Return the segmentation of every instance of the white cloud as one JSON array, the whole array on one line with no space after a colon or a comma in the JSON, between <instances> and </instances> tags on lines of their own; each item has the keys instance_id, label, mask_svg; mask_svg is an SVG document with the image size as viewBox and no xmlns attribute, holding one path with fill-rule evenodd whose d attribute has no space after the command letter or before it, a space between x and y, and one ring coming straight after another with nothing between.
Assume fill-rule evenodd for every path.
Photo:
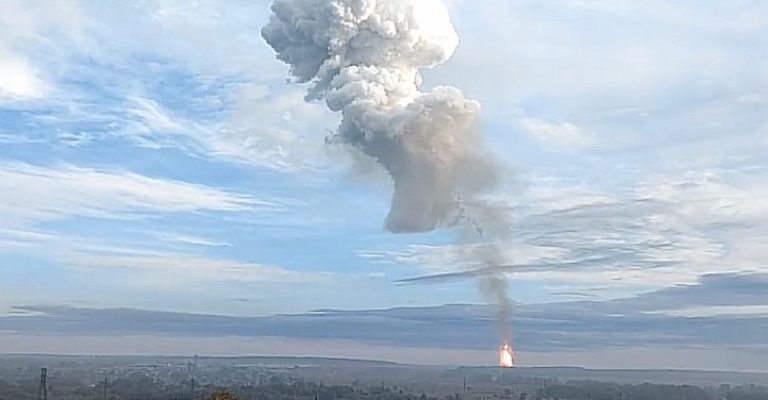
<instances>
[{"instance_id":1,"label":"white cloud","mask_svg":"<svg viewBox=\"0 0 768 400\"><path fill-rule=\"evenodd\" d=\"M98 270L106 270L115 273L122 271L129 273L118 276L127 276L139 282L142 287L177 289L189 284L203 285L218 282L258 283L263 282L314 282L328 278L328 274L298 272L275 266L200 255L165 249L159 243L116 244L98 239L81 237L70 235L63 236L50 232L5 229L0 231L0 250L21 251L28 255L43 259L60 266L80 270L86 273Z\"/></svg>"},{"instance_id":2,"label":"white cloud","mask_svg":"<svg viewBox=\"0 0 768 400\"><path fill-rule=\"evenodd\" d=\"M199 254L200 247L229 246L225 242L180 232L157 233L127 230L121 234L87 237L36 228L42 222L86 217L111 219L156 217L168 214L212 211L253 215L254 212L278 213L285 210L284 200L267 201L206 186L164 179L152 178L121 170L111 171L81 168L70 165L48 168L26 164L0 163L0 215L4 225L0 232L0 251L24 255L47 261L57 266L84 271L109 270L121 276L126 276L138 287L147 288L178 289L188 285L203 286L218 282L302 282L322 280L325 275L293 271L280 267Z\"/></svg>"},{"instance_id":3,"label":"white cloud","mask_svg":"<svg viewBox=\"0 0 768 400\"><path fill-rule=\"evenodd\" d=\"M720 162L738 157L762 160L766 151L765 138L766 115L764 108L741 101L768 90L768 75L764 74L766 62L758 50L768 46L768 29L757 21L768 9L765 2L750 0L734 5L686 0L672 3L661 1L574 1L568 0L518 1L491 0L482 2L455 1L452 12L463 41L454 59L444 66L425 73L425 80L429 85L448 84L460 87L483 103L487 121L517 119L509 110L527 109L541 121L523 121L522 127L531 134L556 140L578 138L575 144L584 144L584 137L576 133L588 133L592 146L580 150L605 156L642 154L661 161L647 167L658 168L671 162L716 166ZM669 148L661 157L656 151L660 148Z\"/></svg>"},{"instance_id":4,"label":"white cloud","mask_svg":"<svg viewBox=\"0 0 768 400\"><path fill-rule=\"evenodd\" d=\"M518 266L507 270L512 280L542 282L557 286L558 290L583 291L610 289L612 296L695 282L703 275L717 273L768 272L768 253L764 245L768 238L768 187L761 175L739 173L737 182L729 171L712 171L652 177L620 195L603 195L587 189L541 186L534 186L515 201L526 207L516 207L511 222L514 236L500 245L505 263ZM359 255L373 261L415 266L425 274L461 273L486 267L475 254L483 249L482 245L463 244L442 246L411 246L401 251L365 251Z\"/></svg>"},{"instance_id":5,"label":"white cloud","mask_svg":"<svg viewBox=\"0 0 768 400\"><path fill-rule=\"evenodd\" d=\"M44 97L49 90L47 83L40 78L38 72L33 69L25 60L10 52L0 47L0 101L7 100L19 100L38 99Z\"/></svg>"},{"instance_id":6,"label":"white cloud","mask_svg":"<svg viewBox=\"0 0 768 400\"><path fill-rule=\"evenodd\" d=\"M161 106L154 100L138 97L130 99L136 106L128 111L145 124L145 133L150 134L154 133L157 134L183 131L185 128Z\"/></svg>"},{"instance_id":7,"label":"white cloud","mask_svg":"<svg viewBox=\"0 0 768 400\"><path fill-rule=\"evenodd\" d=\"M478 255L483 253L486 248L485 244L461 244L445 246L425 245L411 245L402 251L362 251L357 254L361 257L376 262L412 265L419 266L429 273L451 273L482 268L486 266ZM567 251L561 248L538 246L521 243L505 243L502 250L502 257L511 264L523 264L544 262L547 260L558 261L567 255Z\"/></svg>"},{"instance_id":8,"label":"white cloud","mask_svg":"<svg viewBox=\"0 0 768 400\"><path fill-rule=\"evenodd\" d=\"M336 118L317 105L307 103L304 99L302 89L287 86L276 91L262 84L232 84L228 99L219 99L234 106L223 119L215 122L201 122L177 116L154 100L140 96L129 97L126 119L132 122L114 134L124 136L142 147L154 148L187 146L193 152L235 163L271 169L283 172L304 172L329 166L329 161L325 151L324 139L337 123Z\"/></svg>"},{"instance_id":9,"label":"white cloud","mask_svg":"<svg viewBox=\"0 0 768 400\"><path fill-rule=\"evenodd\" d=\"M43 122L72 122L99 127L98 133L71 131L63 124L57 124L58 139L69 145L91 143L111 135L132 140L139 146L150 148L176 147L194 153L244 164L284 171L316 169L327 165L323 144L328 129L333 129L337 123L324 108L304 103L302 89L287 85L279 87L287 71L261 39L260 28L268 19L269 2L223 4L206 0L191 5L183 1L145 1L141 5L64 1L51 6L42 1L25 2L14 0L0 5L0 99L43 98L60 114L42 116ZM163 102L150 86L165 73L189 75L208 94L185 100L181 108L210 101L209 113L201 108L184 116ZM73 82L96 81L110 93L110 99L104 102ZM138 64L154 69L150 75L142 75L133 68ZM124 71L111 71L111 65L124 65ZM224 104L233 108L221 113ZM84 56L90 61L84 64L79 63Z\"/></svg>"},{"instance_id":10,"label":"white cloud","mask_svg":"<svg viewBox=\"0 0 768 400\"><path fill-rule=\"evenodd\" d=\"M553 123L545 121L541 119L525 117L520 119L518 125L522 132L550 146L565 148L574 148L585 147L593 144L593 140L584 130L573 124L565 122L559 123Z\"/></svg>"},{"instance_id":11,"label":"white cloud","mask_svg":"<svg viewBox=\"0 0 768 400\"><path fill-rule=\"evenodd\" d=\"M225 122L220 125L213 135L199 136L208 148L215 153L245 163L290 172L326 167L329 163L324 150L324 138L336 127L337 118L318 105L307 103L304 99L303 89L294 87L284 87L276 90L260 84L242 84L236 86L232 93L234 108Z\"/></svg>"},{"instance_id":12,"label":"white cloud","mask_svg":"<svg viewBox=\"0 0 768 400\"><path fill-rule=\"evenodd\" d=\"M463 1L455 7L454 18L462 36L462 45L452 65L448 65L439 75L454 78L473 88L483 85L503 99L507 94L517 98L533 95L569 95L598 91L608 95L604 89L625 90L629 97L640 94L645 86L654 88L690 77L705 76L723 78L728 69L749 67L748 76L753 78L757 71L754 66L733 61L736 54L754 58L748 49L733 45L740 42L765 39L766 26L756 23L756 15L762 15L768 8L761 1L745 1L737 7L722 7L715 3L704 4L691 0L672 3L661 1L616 1L610 2L557 0L508 2L503 0L492 0L481 2ZM702 37L720 38L725 41L701 41ZM595 23L600 23L600 29L595 29ZM621 97L623 93L612 93Z\"/></svg>"},{"instance_id":13,"label":"white cloud","mask_svg":"<svg viewBox=\"0 0 768 400\"><path fill-rule=\"evenodd\" d=\"M699 171L695 172L687 172L680 176L663 175L652 178L645 184L640 187L637 194L643 198L656 199L661 201L678 205L678 216L686 219L688 223L703 227L709 224L723 223L734 224L740 223L755 224L768 223L768 181L762 180L761 176L755 177L747 173L739 173L739 179L748 181L740 184L728 182L723 174L716 171Z\"/></svg>"},{"instance_id":14,"label":"white cloud","mask_svg":"<svg viewBox=\"0 0 768 400\"><path fill-rule=\"evenodd\" d=\"M53 90L53 84L45 73L48 65L38 65L36 59L29 53L34 53L41 48L49 47L46 52L57 52L56 46L52 46L45 35L56 34L59 40L75 39L79 34L80 23L79 18L80 13L79 2L75 0L64 0L53 3L39 0L27 1L10 0L0 3L0 101L33 100L43 98Z\"/></svg>"},{"instance_id":15,"label":"white cloud","mask_svg":"<svg viewBox=\"0 0 768 400\"><path fill-rule=\"evenodd\" d=\"M121 248L101 248L91 245L71 248L51 255L51 260L55 260L63 265L85 271L94 269L127 270L140 274L155 287L161 286L171 288L178 287L190 281L200 284L215 282L306 282L321 279L322 274L312 274L293 271L279 267L238 261L173 252L141 249Z\"/></svg>"},{"instance_id":16,"label":"white cloud","mask_svg":"<svg viewBox=\"0 0 768 400\"><path fill-rule=\"evenodd\" d=\"M66 164L55 169L16 163L0 163L0 192L4 194L0 199L0 214L6 223L49 220L80 216L106 218L133 216L149 213L176 212L188 212L205 210L222 211L241 211L256 208L279 209L279 204L200 185L148 177L125 171L108 171L80 168Z\"/></svg>"},{"instance_id":17,"label":"white cloud","mask_svg":"<svg viewBox=\"0 0 768 400\"><path fill-rule=\"evenodd\" d=\"M168 233L157 236L161 239L166 241L192 245L196 246L215 247L228 247L232 244L222 241L214 240L207 238L193 235L173 233Z\"/></svg>"},{"instance_id":18,"label":"white cloud","mask_svg":"<svg viewBox=\"0 0 768 400\"><path fill-rule=\"evenodd\" d=\"M650 314L659 314L671 316L677 316L691 318L695 318L719 316L764 316L768 317L768 305L744 305L742 306L717 306L664 310L656 310L647 312Z\"/></svg>"}]
</instances>

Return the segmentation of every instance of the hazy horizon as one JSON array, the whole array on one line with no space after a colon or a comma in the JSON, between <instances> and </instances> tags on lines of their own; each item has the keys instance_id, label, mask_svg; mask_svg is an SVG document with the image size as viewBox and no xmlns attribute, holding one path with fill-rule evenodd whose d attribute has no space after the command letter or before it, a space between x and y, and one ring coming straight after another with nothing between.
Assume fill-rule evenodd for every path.
<instances>
[{"instance_id":1,"label":"hazy horizon","mask_svg":"<svg viewBox=\"0 0 768 400\"><path fill-rule=\"evenodd\" d=\"M270 355L248 354L200 354L180 353L176 354L148 353L134 353L116 354L104 353L88 354L66 353L37 353L11 352L9 353L0 353L0 357L33 359L37 358L48 359L111 359L120 360L135 359L144 360L161 359L192 361L197 357L201 360L248 360L265 362L271 360L283 362L296 361L303 361L310 364L325 362L344 362L397 367L438 368L458 368L501 369L494 362L473 364L449 363L430 363L408 362L362 357L339 357L331 355L284 355L276 354ZM768 379L768 370L750 370L728 369L656 367L622 368L596 367L562 364L543 364L539 365L518 365L511 369L534 370L577 370L587 372L656 372L671 371L675 372L741 374L749 375L755 374Z\"/></svg>"}]
</instances>

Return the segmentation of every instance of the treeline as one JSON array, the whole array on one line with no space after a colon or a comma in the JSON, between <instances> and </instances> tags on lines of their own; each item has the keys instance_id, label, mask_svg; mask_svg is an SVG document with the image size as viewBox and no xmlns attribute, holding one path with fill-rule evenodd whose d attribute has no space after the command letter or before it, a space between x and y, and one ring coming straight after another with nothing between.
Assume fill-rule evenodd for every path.
<instances>
[{"instance_id":1,"label":"treeline","mask_svg":"<svg viewBox=\"0 0 768 400\"><path fill-rule=\"evenodd\" d=\"M654 384L626 385L596 382L573 382L566 384L552 385L539 389L535 396L520 395L520 400L768 400L768 388L752 385L737 387L725 385L715 388L703 388L687 385L666 385Z\"/></svg>"},{"instance_id":2,"label":"treeline","mask_svg":"<svg viewBox=\"0 0 768 400\"><path fill-rule=\"evenodd\" d=\"M382 386L376 386L363 389L347 385L333 385L329 386L306 382L272 384L257 386L248 386L227 390L235 395L238 400L312 400L316 399L325 400L428 400L436 400L424 394L405 393L401 390Z\"/></svg>"},{"instance_id":3,"label":"treeline","mask_svg":"<svg viewBox=\"0 0 768 400\"><path fill-rule=\"evenodd\" d=\"M405 393L388 387L373 387L362 389L351 386L329 386L302 382L270 384L221 389L211 385L196 387L189 381L178 384L170 384L157 381L142 375L138 374L126 379L119 379L109 383L105 396L109 400L199 400L203 399L228 400L311 400L318 399L359 400L437 400L424 394ZM58 381L49 392L49 400L104 400L104 385L99 383L85 384L74 381ZM0 400L37 400L37 388L32 381L13 383L0 380Z\"/></svg>"},{"instance_id":4,"label":"treeline","mask_svg":"<svg viewBox=\"0 0 768 400\"><path fill-rule=\"evenodd\" d=\"M106 388L106 399L111 400L328 400L474 400L479 398L506 400L768 400L768 388L753 385L734 387L724 385L717 388L703 388L686 385L663 385L653 384L631 385L585 381L553 384L528 392L505 388L501 393L468 393L439 398L420 393L405 392L395 387L378 386L363 388L347 385L327 385L301 381L272 380L266 384L223 388L207 385L199 386L190 381L184 381L172 384L138 373L109 382ZM53 380L49 393L49 400L103 400L105 393L103 383L90 383L58 378ZM10 382L0 380L0 400L36 400L38 387L33 380Z\"/></svg>"}]
</instances>

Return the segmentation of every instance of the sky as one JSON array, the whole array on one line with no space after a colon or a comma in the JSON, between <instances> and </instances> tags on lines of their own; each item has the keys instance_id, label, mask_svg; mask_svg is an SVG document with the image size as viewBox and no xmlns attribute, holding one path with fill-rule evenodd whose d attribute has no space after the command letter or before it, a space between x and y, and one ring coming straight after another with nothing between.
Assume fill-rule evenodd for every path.
<instances>
[{"instance_id":1,"label":"sky","mask_svg":"<svg viewBox=\"0 0 768 400\"><path fill-rule=\"evenodd\" d=\"M418 234L390 234L383 229L393 188L388 176L373 163L361 163L343 147L326 144L341 119L320 103L304 101L305 88L288 80L288 67L277 60L259 32L270 16L269 0L145 0L130 2L12 0L0 2L0 352L333 355L418 363L493 364L498 343L492 313L475 280L461 273L475 266L464 256L473 250L450 229ZM502 183L489 199L509 204L512 234L503 247L506 264L525 266L506 270L513 308L511 322L519 360L526 365L573 365L615 368L681 368L767 370L768 352L768 124L767 2L754 1L453 0L446 2L461 42L451 61L423 72L424 88L451 84L482 104L482 129L489 148L505 167ZM448 274L444 280L404 284L397 281L432 274Z\"/></svg>"}]
</instances>

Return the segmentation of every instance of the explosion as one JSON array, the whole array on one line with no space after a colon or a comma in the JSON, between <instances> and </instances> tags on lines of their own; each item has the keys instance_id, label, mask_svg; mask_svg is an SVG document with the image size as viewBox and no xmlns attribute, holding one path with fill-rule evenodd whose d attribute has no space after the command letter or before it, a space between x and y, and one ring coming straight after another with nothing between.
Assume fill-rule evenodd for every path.
<instances>
[{"instance_id":1,"label":"explosion","mask_svg":"<svg viewBox=\"0 0 768 400\"><path fill-rule=\"evenodd\" d=\"M325 100L329 110L341 113L341 122L335 134L328 138L328 143L348 146L353 152L373 159L391 176L394 190L385 228L394 233L426 232L454 225L460 212L460 199L470 200L494 187L498 179L498 165L488 153L478 126L480 103L465 97L459 89L441 85L427 92L421 89L421 71L445 63L453 54L460 41L445 6L440 0L273 0L271 21L262 29L262 35L280 59L290 65L290 73L298 83L309 83L306 100Z\"/></svg>"},{"instance_id":2,"label":"explosion","mask_svg":"<svg viewBox=\"0 0 768 400\"><path fill-rule=\"evenodd\" d=\"M500 178L502 167L489 153L479 126L480 104L453 87L438 86L426 91L422 89L422 71L443 64L451 58L459 43L459 37L451 22L449 12L442 0L273 0L271 18L262 31L262 36L275 51L278 59L288 64L294 81L308 86L305 98L308 102L324 100L329 110L341 113L341 123L326 143L347 146L353 154L368 157L390 174L394 192L384 228L393 233L426 232L441 228L459 227L478 235L487 244L476 258L488 266L503 265L500 249L493 242L498 225L507 230L508 219L482 199L482 195L494 189ZM506 338L509 301L506 291L506 277L501 273L481 279L481 290L499 306L498 317L501 338ZM511 347L505 343L500 360L502 366L512 367L514 363Z\"/></svg>"},{"instance_id":3,"label":"explosion","mask_svg":"<svg viewBox=\"0 0 768 400\"><path fill-rule=\"evenodd\" d=\"M509 344L505 342L500 348L499 353L499 366L503 368L515 368L515 360L513 348Z\"/></svg>"}]
</instances>

